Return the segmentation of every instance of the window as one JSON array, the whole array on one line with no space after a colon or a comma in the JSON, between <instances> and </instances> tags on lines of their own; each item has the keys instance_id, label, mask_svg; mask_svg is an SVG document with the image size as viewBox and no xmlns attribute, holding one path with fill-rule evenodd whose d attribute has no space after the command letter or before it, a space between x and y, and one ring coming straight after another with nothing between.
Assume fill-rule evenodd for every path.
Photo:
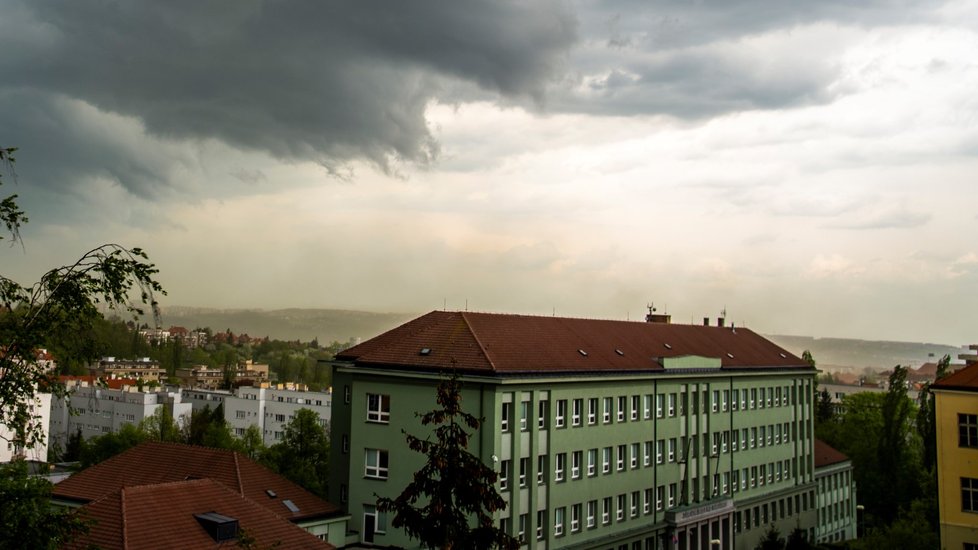
<instances>
[{"instance_id":1,"label":"window","mask_svg":"<svg viewBox=\"0 0 978 550\"><path fill-rule=\"evenodd\" d=\"M633 491L631 494L630 507L630 511L631 517L637 517L639 513L639 507L640 491Z\"/></svg>"},{"instance_id":2,"label":"window","mask_svg":"<svg viewBox=\"0 0 978 550\"><path fill-rule=\"evenodd\" d=\"M581 426L582 416L583 403L583 399L573 399L572 424L574 426Z\"/></svg>"},{"instance_id":3,"label":"window","mask_svg":"<svg viewBox=\"0 0 978 550\"><path fill-rule=\"evenodd\" d=\"M664 502L665 486L658 486L656 489L656 510L662 510Z\"/></svg>"},{"instance_id":4,"label":"window","mask_svg":"<svg viewBox=\"0 0 978 550\"><path fill-rule=\"evenodd\" d=\"M613 401L611 397L605 397L603 400L603 423L607 424L611 422L612 409L613 405Z\"/></svg>"},{"instance_id":5,"label":"window","mask_svg":"<svg viewBox=\"0 0 978 550\"><path fill-rule=\"evenodd\" d=\"M674 417L676 413L676 393L672 393L668 395L668 417Z\"/></svg>"},{"instance_id":6,"label":"window","mask_svg":"<svg viewBox=\"0 0 978 550\"><path fill-rule=\"evenodd\" d=\"M540 485L545 483L546 459L546 455L538 455L537 478L537 484Z\"/></svg>"},{"instance_id":7,"label":"window","mask_svg":"<svg viewBox=\"0 0 978 550\"><path fill-rule=\"evenodd\" d=\"M348 386L344 386L344 403L348 404L351 402L351 398L352 394L350 386L346 385ZM254 396L249 396L250 398L254 398Z\"/></svg>"},{"instance_id":8,"label":"window","mask_svg":"<svg viewBox=\"0 0 978 550\"><path fill-rule=\"evenodd\" d=\"M283 414L275 414L274 417L276 422L285 422L285 415Z\"/></svg>"},{"instance_id":9,"label":"window","mask_svg":"<svg viewBox=\"0 0 978 550\"><path fill-rule=\"evenodd\" d=\"M750 391L750 400L749 404L751 410L756 408L757 393L757 389L753 387Z\"/></svg>"},{"instance_id":10,"label":"window","mask_svg":"<svg viewBox=\"0 0 978 550\"><path fill-rule=\"evenodd\" d=\"M711 456L717 456L719 449L719 442L720 436L719 432L713 432L712 437Z\"/></svg>"},{"instance_id":11,"label":"window","mask_svg":"<svg viewBox=\"0 0 978 550\"><path fill-rule=\"evenodd\" d=\"M555 455L556 461L554 478L556 482L564 481L564 474L566 458L566 453L560 453Z\"/></svg>"},{"instance_id":12,"label":"window","mask_svg":"<svg viewBox=\"0 0 978 550\"><path fill-rule=\"evenodd\" d=\"M571 508L571 531L576 532L580 531L581 527L581 504L574 504Z\"/></svg>"},{"instance_id":13,"label":"window","mask_svg":"<svg viewBox=\"0 0 978 550\"><path fill-rule=\"evenodd\" d=\"M236 411L236 418L238 419L242 419L246 418L246 411L243 411L240 410Z\"/></svg>"},{"instance_id":14,"label":"window","mask_svg":"<svg viewBox=\"0 0 978 550\"><path fill-rule=\"evenodd\" d=\"M603 499L602 510L602 524L606 525L610 523L612 503L611 497L606 497Z\"/></svg>"},{"instance_id":15,"label":"window","mask_svg":"<svg viewBox=\"0 0 978 550\"><path fill-rule=\"evenodd\" d=\"M565 421L567 406L567 400L558 400L557 403L555 419L555 425L557 428L561 428L565 426Z\"/></svg>"},{"instance_id":16,"label":"window","mask_svg":"<svg viewBox=\"0 0 978 550\"><path fill-rule=\"evenodd\" d=\"M668 487L668 507L671 508L675 506L676 499L677 487L676 483L671 483Z\"/></svg>"},{"instance_id":17,"label":"window","mask_svg":"<svg viewBox=\"0 0 978 550\"><path fill-rule=\"evenodd\" d=\"M578 479L581 477L581 473L582 451L574 451L572 454L571 477L574 479Z\"/></svg>"},{"instance_id":18,"label":"window","mask_svg":"<svg viewBox=\"0 0 978 550\"><path fill-rule=\"evenodd\" d=\"M544 538L544 534L546 519L546 512L542 510L537 512L537 517L536 536L537 540L541 540Z\"/></svg>"},{"instance_id":19,"label":"window","mask_svg":"<svg viewBox=\"0 0 978 550\"><path fill-rule=\"evenodd\" d=\"M978 479L962 477L961 482L962 511L969 512L978 512Z\"/></svg>"},{"instance_id":20,"label":"window","mask_svg":"<svg viewBox=\"0 0 978 550\"><path fill-rule=\"evenodd\" d=\"M617 496L617 501L616 520L620 521L624 520L625 515L626 501L626 494L621 494Z\"/></svg>"},{"instance_id":21,"label":"window","mask_svg":"<svg viewBox=\"0 0 978 550\"><path fill-rule=\"evenodd\" d=\"M722 394L721 407L723 412L728 412L729 390L723 390Z\"/></svg>"},{"instance_id":22,"label":"window","mask_svg":"<svg viewBox=\"0 0 978 550\"><path fill-rule=\"evenodd\" d=\"M365 449L365 477L379 479L388 479L388 451L375 449Z\"/></svg>"},{"instance_id":23,"label":"window","mask_svg":"<svg viewBox=\"0 0 978 550\"><path fill-rule=\"evenodd\" d=\"M764 447L765 446L766 438L766 427L761 425L760 430L759 440L758 442L760 447Z\"/></svg>"},{"instance_id":24,"label":"window","mask_svg":"<svg viewBox=\"0 0 978 550\"><path fill-rule=\"evenodd\" d=\"M388 423L390 416L390 395L367 394L367 420L373 422Z\"/></svg>"},{"instance_id":25,"label":"window","mask_svg":"<svg viewBox=\"0 0 978 550\"><path fill-rule=\"evenodd\" d=\"M765 408L765 404L766 400L765 399L766 389L762 387L760 390L758 408Z\"/></svg>"},{"instance_id":26,"label":"window","mask_svg":"<svg viewBox=\"0 0 978 550\"><path fill-rule=\"evenodd\" d=\"M596 475L597 449L588 449L587 470L587 475L592 476Z\"/></svg>"},{"instance_id":27,"label":"window","mask_svg":"<svg viewBox=\"0 0 978 550\"><path fill-rule=\"evenodd\" d=\"M527 431L530 411L530 401L520 401L520 431Z\"/></svg>"},{"instance_id":28,"label":"window","mask_svg":"<svg viewBox=\"0 0 978 550\"><path fill-rule=\"evenodd\" d=\"M529 467L529 458L520 458L519 479L519 487L522 488L526 487L527 483L527 478Z\"/></svg>"},{"instance_id":29,"label":"window","mask_svg":"<svg viewBox=\"0 0 978 550\"><path fill-rule=\"evenodd\" d=\"M588 424L592 425L596 424L597 418L597 410L598 402L597 398L592 398L588 400Z\"/></svg>"},{"instance_id":30,"label":"window","mask_svg":"<svg viewBox=\"0 0 978 550\"><path fill-rule=\"evenodd\" d=\"M625 422L625 411L627 404L627 396L618 396L617 419L618 422Z\"/></svg>"},{"instance_id":31,"label":"window","mask_svg":"<svg viewBox=\"0 0 978 550\"><path fill-rule=\"evenodd\" d=\"M554 510L554 536L562 536L564 533L564 528L565 508L561 507Z\"/></svg>"},{"instance_id":32,"label":"window","mask_svg":"<svg viewBox=\"0 0 978 550\"><path fill-rule=\"evenodd\" d=\"M597 504L597 500L592 500L587 502L587 511L586 519L588 528L593 528L596 524Z\"/></svg>"},{"instance_id":33,"label":"window","mask_svg":"<svg viewBox=\"0 0 978 550\"><path fill-rule=\"evenodd\" d=\"M978 448L978 415L972 414L958 414L959 426L959 447Z\"/></svg>"},{"instance_id":34,"label":"window","mask_svg":"<svg viewBox=\"0 0 978 550\"><path fill-rule=\"evenodd\" d=\"M546 429L547 407L547 401L540 401L538 405L538 429L542 430Z\"/></svg>"},{"instance_id":35,"label":"window","mask_svg":"<svg viewBox=\"0 0 978 550\"><path fill-rule=\"evenodd\" d=\"M656 464L662 464L664 460L664 440L656 440Z\"/></svg>"},{"instance_id":36,"label":"window","mask_svg":"<svg viewBox=\"0 0 978 550\"><path fill-rule=\"evenodd\" d=\"M634 395L631 399L631 420L635 421L639 419L639 415L640 401L641 397L638 395Z\"/></svg>"},{"instance_id":37,"label":"window","mask_svg":"<svg viewBox=\"0 0 978 550\"><path fill-rule=\"evenodd\" d=\"M729 432L722 432L721 443L721 453L727 453L728 451Z\"/></svg>"},{"instance_id":38,"label":"window","mask_svg":"<svg viewBox=\"0 0 978 550\"><path fill-rule=\"evenodd\" d=\"M626 445L619 445L617 449L617 471L623 471L625 467L625 463Z\"/></svg>"},{"instance_id":39,"label":"window","mask_svg":"<svg viewBox=\"0 0 978 550\"><path fill-rule=\"evenodd\" d=\"M656 418L663 418L663 404L664 398L663 394L656 394L655 398L656 414Z\"/></svg>"},{"instance_id":40,"label":"window","mask_svg":"<svg viewBox=\"0 0 978 550\"><path fill-rule=\"evenodd\" d=\"M751 428L750 443L750 448L756 448L757 430L756 426Z\"/></svg>"},{"instance_id":41,"label":"window","mask_svg":"<svg viewBox=\"0 0 978 550\"><path fill-rule=\"evenodd\" d=\"M602 471L606 474L610 472L611 468L611 457L612 447L605 447L602 451Z\"/></svg>"},{"instance_id":42,"label":"window","mask_svg":"<svg viewBox=\"0 0 978 550\"><path fill-rule=\"evenodd\" d=\"M633 470L634 469L638 468L638 459L640 447L639 443L631 443L630 466Z\"/></svg>"},{"instance_id":43,"label":"window","mask_svg":"<svg viewBox=\"0 0 978 550\"><path fill-rule=\"evenodd\" d=\"M343 454L347 454L349 451L349 435L347 434L343 434L341 440L341 449Z\"/></svg>"},{"instance_id":44,"label":"window","mask_svg":"<svg viewBox=\"0 0 978 550\"><path fill-rule=\"evenodd\" d=\"M650 419L652 411L652 402L653 396L650 394L645 394L643 401L643 413L644 419Z\"/></svg>"},{"instance_id":45,"label":"window","mask_svg":"<svg viewBox=\"0 0 978 550\"><path fill-rule=\"evenodd\" d=\"M521 541L525 540L525 536L526 528L528 520L528 514L524 513L519 516L518 529L517 538Z\"/></svg>"},{"instance_id":46,"label":"window","mask_svg":"<svg viewBox=\"0 0 978 550\"><path fill-rule=\"evenodd\" d=\"M502 460L500 464L500 472L499 477L500 489L504 491L508 489L509 476L509 472L511 465L511 460Z\"/></svg>"},{"instance_id":47,"label":"window","mask_svg":"<svg viewBox=\"0 0 978 550\"><path fill-rule=\"evenodd\" d=\"M719 412L720 398L720 394L719 390L712 390L712 400L711 405L712 409L711 409L713 413ZM724 409L726 408L724 404Z\"/></svg>"},{"instance_id":48,"label":"window","mask_svg":"<svg viewBox=\"0 0 978 550\"><path fill-rule=\"evenodd\" d=\"M653 445L653 441L646 441L644 444L644 448L643 465L647 467L651 465L651 458Z\"/></svg>"},{"instance_id":49,"label":"window","mask_svg":"<svg viewBox=\"0 0 978 550\"><path fill-rule=\"evenodd\" d=\"M653 488L647 488L644 490L643 513L648 515L651 511L651 504L653 496Z\"/></svg>"},{"instance_id":50,"label":"window","mask_svg":"<svg viewBox=\"0 0 978 550\"><path fill-rule=\"evenodd\" d=\"M668 441L668 462L674 462L676 454L676 438L670 438Z\"/></svg>"},{"instance_id":51,"label":"window","mask_svg":"<svg viewBox=\"0 0 978 550\"><path fill-rule=\"evenodd\" d=\"M386 513L382 511L378 511L375 506L365 504L363 508L364 512L364 525L373 525L373 533L380 534L384 534L386 531Z\"/></svg>"},{"instance_id":52,"label":"window","mask_svg":"<svg viewBox=\"0 0 978 550\"><path fill-rule=\"evenodd\" d=\"M502 432L508 432L510 428L511 408L511 403L502 403L501 408L501 424L500 424Z\"/></svg>"}]
</instances>

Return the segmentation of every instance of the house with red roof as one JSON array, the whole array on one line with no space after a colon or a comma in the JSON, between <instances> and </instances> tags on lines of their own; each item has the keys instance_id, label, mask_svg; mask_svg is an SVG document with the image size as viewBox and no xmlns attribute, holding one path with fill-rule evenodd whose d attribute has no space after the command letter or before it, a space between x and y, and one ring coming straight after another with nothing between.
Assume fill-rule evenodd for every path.
<instances>
[{"instance_id":1,"label":"house with red roof","mask_svg":"<svg viewBox=\"0 0 978 550\"><path fill-rule=\"evenodd\" d=\"M176 482L206 479L214 481L267 512L310 533L322 540L341 546L345 542L347 518L339 507L317 496L241 454L233 451L172 443L147 442L80 472L56 485L52 493L52 502L59 505L75 507L85 506L115 494L125 495L130 493L120 491L142 486L154 486Z\"/></svg>"},{"instance_id":2,"label":"house with red roof","mask_svg":"<svg viewBox=\"0 0 978 550\"><path fill-rule=\"evenodd\" d=\"M434 311L339 353L333 363L332 441L330 497L349 513L354 542L383 546L417 547L375 504L378 496L397 498L423 464L425 458L407 447L403 432L425 438L431 427L421 425L417 414L436 409L436 387L452 373L460 377L462 408L484 421L470 440L469 451L498 473L497 490L508 505L493 518L499 528L524 541L525 548L702 548L717 540L721 549L754 549L772 522L784 533L798 526L814 537L817 523L812 394L816 371L808 363L751 330L723 324L681 325L651 314L646 322L443 311Z\"/></svg>"}]
</instances>

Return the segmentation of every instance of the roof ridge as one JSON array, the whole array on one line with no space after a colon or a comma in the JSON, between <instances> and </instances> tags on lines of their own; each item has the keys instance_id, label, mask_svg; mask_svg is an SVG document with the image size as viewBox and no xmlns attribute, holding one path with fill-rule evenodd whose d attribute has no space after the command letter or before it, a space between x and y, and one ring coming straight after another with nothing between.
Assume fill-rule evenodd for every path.
<instances>
[{"instance_id":1,"label":"roof ridge","mask_svg":"<svg viewBox=\"0 0 978 550\"><path fill-rule=\"evenodd\" d=\"M234 460L234 464L236 479L238 486L238 492L242 495L244 495L244 489L240 467L239 456L237 452L233 453Z\"/></svg>"},{"instance_id":2,"label":"roof ridge","mask_svg":"<svg viewBox=\"0 0 978 550\"><path fill-rule=\"evenodd\" d=\"M480 350L488 363L492 371L496 371L496 366L487 348L479 337L475 330L473 330L468 317L469 312L459 312L469 333L478 345Z\"/></svg>"},{"instance_id":3,"label":"roof ridge","mask_svg":"<svg viewBox=\"0 0 978 550\"><path fill-rule=\"evenodd\" d=\"M128 538L126 516L127 518L126 509L126 498L125 500L126 487L122 487L120 491L120 514L122 545L123 549L128 548Z\"/></svg>"}]
</instances>

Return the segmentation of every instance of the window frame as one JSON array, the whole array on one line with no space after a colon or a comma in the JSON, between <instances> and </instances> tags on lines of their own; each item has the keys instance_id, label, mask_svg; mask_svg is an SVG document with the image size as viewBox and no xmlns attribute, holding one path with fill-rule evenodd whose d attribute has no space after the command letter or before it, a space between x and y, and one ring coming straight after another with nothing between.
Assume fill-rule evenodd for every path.
<instances>
[{"instance_id":1,"label":"window frame","mask_svg":"<svg viewBox=\"0 0 978 550\"><path fill-rule=\"evenodd\" d=\"M385 424L389 424L390 420L390 394L381 394L367 393L367 422Z\"/></svg>"}]
</instances>

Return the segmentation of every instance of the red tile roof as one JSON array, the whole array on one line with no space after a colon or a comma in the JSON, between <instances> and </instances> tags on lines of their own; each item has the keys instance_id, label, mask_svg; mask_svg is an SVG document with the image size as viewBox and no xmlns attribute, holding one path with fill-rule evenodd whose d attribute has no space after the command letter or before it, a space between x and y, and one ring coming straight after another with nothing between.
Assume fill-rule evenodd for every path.
<instances>
[{"instance_id":1,"label":"red tile roof","mask_svg":"<svg viewBox=\"0 0 978 550\"><path fill-rule=\"evenodd\" d=\"M56 485L52 493L53 498L90 503L124 487L206 478L213 479L285 519L296 521L339 514L339 508L240 454L232 451L172 443L146 442L78 473ZM299 510L293 513L282 502L288 498ZM277 497L271 499L266 490L272 490Z\"/></svg>"},{"instance_id":2,"label":"red tile roof","mask_svg":"<svg viewBox=\"0 0 978 550\"><path fill-rule=\"evenodd\" d=\"M931 385L931 389L959 390L970 391L978 391L978 362L960 369Z\"/></svg>"},{"instance_id":3,"label":"red tile roof","mask_svg":"<svg viewBox=\"0 0 978 550\"><path fill-rule=\"evenodd\" d=\"M769 367L792 368L810 368L803 360L748 329L740 328L586 319L461 312L434 311L340 353L336 359L356 361L360 365L380 365L419 370L441 370L452 366L461 371L503 374L510 373L662 371L662 358L692 355L719 358L724 369ZM422 355L424 348L431 351Z\"/></svg>"},{"instance_id":4,"label":"red tile roof","mask_svg":"<svg viewBox=\"0 0 978 550\"><path fill-rule=\"evenodd\" d=\"M95 545L106 550L128 550L169 548L190 549L210 549L221 547L195 518L195 514L213 512L238 520L240 529L255 540L257 548L269 548L277 544L282 548L295 549L330 549L334 547L210 478L121 488L81 508L78 513L96 522L88 533L79 537L65 548L82 549ZM226 546L237 546L233 541Z\"/></svg>"},{"instance_id":5,"label":"red tile roof","mask_svg":"<svg viewBox=\"0 0 978 550\"><path fill-rule=\"evenodd\" d=\"M72 375L62 375L57 378L63 383L67 383L71 381L82 381L86 382L91 386L99 385L103 384L110 389L120 389L126 386L138 386L139 382L137 379L115 378L100 378L95 376L87 375L78 376Z\"/></svg>"},{"instance_id":6,"label":"red tile roof","mask_svg":"<svg viewBox=\"0 0 978 550\"><path fill-rule=\"evenodd\" d=\"M815 468L818 468L835 464L850 460L847 456L830 446L820 439L814 439L814 462Z\"/></svg>"}]
</instances>

